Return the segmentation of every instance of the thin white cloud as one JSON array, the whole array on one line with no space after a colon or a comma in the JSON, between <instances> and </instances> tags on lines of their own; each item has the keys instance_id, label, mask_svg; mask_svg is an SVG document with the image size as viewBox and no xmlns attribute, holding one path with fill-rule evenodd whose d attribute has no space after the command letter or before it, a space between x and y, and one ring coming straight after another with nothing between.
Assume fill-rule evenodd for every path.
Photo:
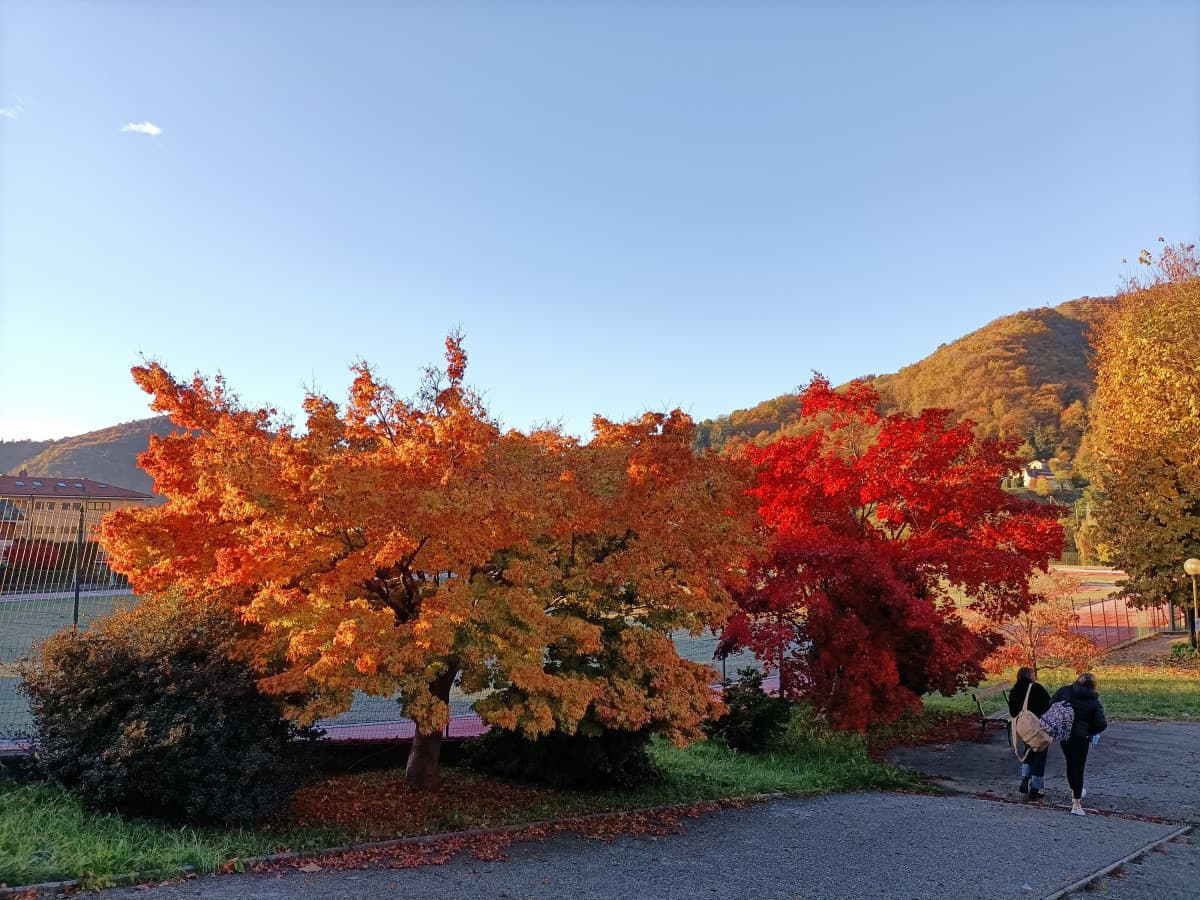
<instances>
[{"instance_id":1,"label":"thin white cloud","mask_svg":"<svg viewBox=\"0 0 1200 900\"><path fill-rule=\"evenodd\" d=\"M121 128L121 132L126 133L139 133L154 137L162 134L162 129L155 124L147 121L137 123L133 122L128 123Z\"/></svg>"},{"instance_id":2,"label":"thin white cloud","mask_svg":"<svg viewBox=\"0 0 1200 900\"><path fill-rule=\"evenodd\" d=\"M12 107L0 107L0 117L11 119L16 119L20 115L24 108L21 98L17 98L16 104Z\"/></svg>"}]
</instances>

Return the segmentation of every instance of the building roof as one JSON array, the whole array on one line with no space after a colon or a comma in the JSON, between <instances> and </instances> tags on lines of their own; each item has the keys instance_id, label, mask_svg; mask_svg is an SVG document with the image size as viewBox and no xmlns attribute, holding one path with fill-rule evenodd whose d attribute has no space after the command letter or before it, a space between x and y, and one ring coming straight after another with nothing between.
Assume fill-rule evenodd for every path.
<instances>
[{"instance_id":1,"label":"building roof","mask_svg":"<svg viewBox=\"0 0 1200 900\"><path fill-rule=\"evenodd\" d=\"M152 495L113 485L97 482L83 477L64 478L52 476L31 476L23 473L17 476L0 475L0 496L13 497L76 497L93 499L153 500Z\"/></svg>"}]
</instances>

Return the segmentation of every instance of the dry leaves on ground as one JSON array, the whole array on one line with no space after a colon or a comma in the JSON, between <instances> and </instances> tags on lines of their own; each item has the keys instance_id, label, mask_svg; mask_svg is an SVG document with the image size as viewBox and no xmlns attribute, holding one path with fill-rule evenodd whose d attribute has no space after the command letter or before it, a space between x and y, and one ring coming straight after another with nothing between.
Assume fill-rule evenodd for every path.
<instances>
[{"instance_id":1,"label":"dry leaves on ground","mask_svg":"<svg viewBox=\"0 0 1200 900\"><path fill-rule=\"evenodd\" d=\"M481 860L504 860L513 842L539 840L558 834L573 834L607 842L623 835L641 835L664 836L679 833L684 818L695 818L724 806L745 804L722 804L707 802L686 807L664 810L606 814L559 822L540 824L512 830L458 835L431 840L415 841L394 846L366 848L321 855L309 860L293 860L260 864L254 868L262 872L341 870L372 868L412 868L420 866L446 864L462 852L469 852L473 858Z\"/></svg>"}]
</instances>

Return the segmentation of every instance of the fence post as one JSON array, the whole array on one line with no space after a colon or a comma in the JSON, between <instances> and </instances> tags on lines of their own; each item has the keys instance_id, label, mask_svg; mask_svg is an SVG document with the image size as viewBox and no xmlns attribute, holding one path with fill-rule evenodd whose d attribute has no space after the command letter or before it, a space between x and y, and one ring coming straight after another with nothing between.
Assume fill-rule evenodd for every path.
<instances>
[{"instance_id":1,"label":"fence post","mask_svg":"<svg viewBox=\"0 0 1200 900\"><path fill-rule=\"evenodd\" d=\"M79 617L80 604L81 570L83 546L84 510L87 502L81 502L78 521L78 527L74 565L74 594L73 617L73 628L77 628Z\"/></svg>"}]
</instances>

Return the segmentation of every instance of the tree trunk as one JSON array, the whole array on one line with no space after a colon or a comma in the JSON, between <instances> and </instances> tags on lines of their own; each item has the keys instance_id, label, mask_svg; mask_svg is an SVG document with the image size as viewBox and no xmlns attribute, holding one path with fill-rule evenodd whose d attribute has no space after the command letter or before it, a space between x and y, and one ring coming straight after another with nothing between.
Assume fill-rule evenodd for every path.
<instances>
[{"instance_id":1,"label":"tree trunk","mask_svg":"<svg viewBox=\"0 0 1200 900\"><path fill-rule=\"evenodd\" d=\"M443 736L442 730L424 731L418 726L412 743L406 766L405 780L408 785L419 790L434 790L440 785L440 752ZM450 690L457 672L452 670L435 679L429 686L430 693L448 704Z\"/></svg>"},{"instance_id":2,"label":"tree trunk","mask_svg":"<svg viewBox=\"0 0 1200 900\"><path fill-rule=\"evenodd\" d=\"M1194 650L1197 646L1197 641L1196 620L1193 608L1185 608L1185 619L1190 645Z\"/></svg>"}]
</instances>

